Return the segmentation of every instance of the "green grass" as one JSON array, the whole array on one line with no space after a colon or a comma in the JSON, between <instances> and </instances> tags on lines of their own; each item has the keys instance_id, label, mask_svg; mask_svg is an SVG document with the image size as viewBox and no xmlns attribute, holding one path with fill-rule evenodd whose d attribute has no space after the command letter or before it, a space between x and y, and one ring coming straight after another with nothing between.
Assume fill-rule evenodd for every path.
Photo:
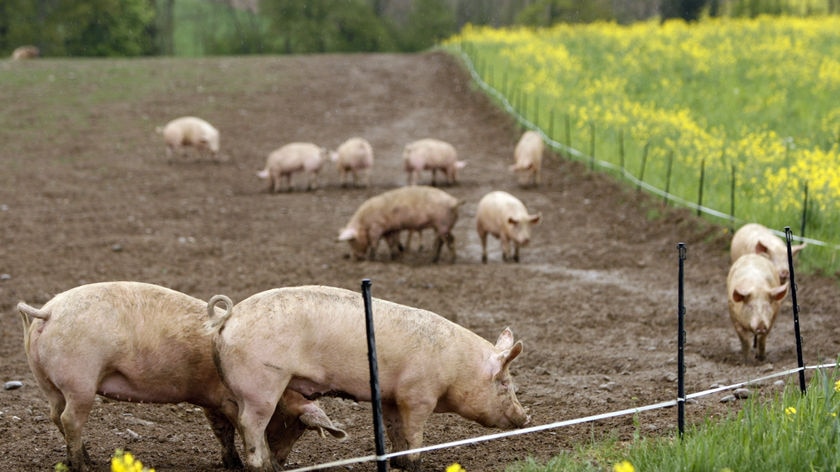
<instances>
[{"instance_id":1,"label":"green grass","mask_svg":"<svg viewBox=\"0 0 840 472\"><path fill-rule=\"evenodd\" d=\"M542 463L532 460L518 463L506 468L507 472L605 471L622 461L628 461L636 471L735 471L834 471L840 468L840 384L837 369L830 372L817 371L810 381L806 396L800 393L798 385L790 385L780 394L765 400L759 398L746 400L741 411L722 421L706 421L687 429L681 441L674 435L662 438L645 438L639 434L628 444L611 441L590 444Z\"/></svg>"}]
</instances>

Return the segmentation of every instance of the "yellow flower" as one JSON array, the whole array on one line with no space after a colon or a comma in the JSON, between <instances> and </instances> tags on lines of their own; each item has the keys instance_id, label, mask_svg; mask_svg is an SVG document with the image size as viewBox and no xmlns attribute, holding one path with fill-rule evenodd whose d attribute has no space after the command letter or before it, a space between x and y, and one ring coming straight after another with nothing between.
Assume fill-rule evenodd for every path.
<instances>
[{"instance_id":1,"label":"yellow flower","mask_svg":"<svg viewBox=\"0 0 840 472\"><path fill-rule=\"evenodd\" d=\"M834 389L836 392L840 392L840 380L837 380L834 385Z\"/></svg>"},{"instance_id":2,"label":"yellow flower","mask_svg":"<svg viewBox=\"0 0 840 472\"><path fill-rule=\"evenodd\" d=\"M796 408L792 406L785 408L785 413L787 416L791 416L796 414L797 412Z\"/></svg>"},{"instance_id":3,"label":"yellow flower","mask_svg":"<svg viewBox=\"0 0 840 472\"><path fill-rule=\"evenodd\" d=\"M613 468L613 472L635 472L635 467L629 461L625 460L618 463L614 464Z\"/></svg>"},{"instance_id":4,"label":"yellow flower","mask_svg":"<svg viewBox=\"0 0 840 472\"><path fill-rule=\"evenodd\" d=\"M457 463L453 463L446 468L446 472L466 472L466 471L461 465Z\"/></svg>"}]
</instances>

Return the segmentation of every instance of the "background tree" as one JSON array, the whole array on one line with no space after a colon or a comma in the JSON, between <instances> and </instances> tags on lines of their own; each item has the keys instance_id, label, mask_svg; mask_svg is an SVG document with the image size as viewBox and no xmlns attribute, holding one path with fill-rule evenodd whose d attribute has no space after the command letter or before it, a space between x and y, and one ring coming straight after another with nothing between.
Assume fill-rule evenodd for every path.
<instances>
[{"instance_id":1,"label":"background tree","mask_svg":"<svg viewBox=\"0 0 840 472\"><path fill-rule=\"evenodd\" d=\"M581 22L589 22L601 19L613 19L610 0L538 0L521 10L516 19L516 23L531 26L549 26L558 22L576 23Z\"/></svg>"},{"instance_id":2,"label":"background tree","mask_svg":"<svg viewBox=\"0 0 840 472\"><path fill-rule=\"evenodd\" d=\"M686 21L696 21L700 19L700 16L708 0L663 0L661 7L661 17L663 21L673 18L681 18Z\"/></svg>"}]
</instances>

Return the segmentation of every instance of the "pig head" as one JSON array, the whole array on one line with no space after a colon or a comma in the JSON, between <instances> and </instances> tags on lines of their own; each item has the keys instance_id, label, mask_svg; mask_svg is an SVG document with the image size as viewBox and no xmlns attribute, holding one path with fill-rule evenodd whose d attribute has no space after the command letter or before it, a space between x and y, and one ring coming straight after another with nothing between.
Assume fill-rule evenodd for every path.
<instances>
[{"instance_id":1,"label":"pig head","mask_svg":"<svg viewBox=\"0 0 840 472\"><path fill-rule=\"evenodd\" d=\"M769 259L776 268L782 283L786 282L789 276L789 263L787 253L787 244L765 226L755 223L749 223L738 229L733 236L730 253L732 263L745 254L759 254ZM805 247L806 243L791 246L791 253L793 257Z\"/></svg>"}]
</instances>

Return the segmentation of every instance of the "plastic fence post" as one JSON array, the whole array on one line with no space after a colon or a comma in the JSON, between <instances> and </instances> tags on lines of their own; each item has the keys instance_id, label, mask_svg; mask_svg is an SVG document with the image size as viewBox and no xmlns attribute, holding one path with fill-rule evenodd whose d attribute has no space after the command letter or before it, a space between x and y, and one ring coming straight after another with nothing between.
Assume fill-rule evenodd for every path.
<instances>
[{"instance_id":1,"label":"plastic fence post","mask_svg":"<svg viewBox=\"0 0 840 472\"><path fill-rule=\"evenodd\" d=\"M590 161L590 170L594 170L595 154L595 126L594 122L590 122L590 155L589 153Z\"/></svg>"},{"instance_id":2,"label":"plastic fence post","mask_svg":"<svg viewBox=\"0 0 840 472\"><path fill-rule=\"evenodd\" d=\"M641 190L641 183L644 182L644 178L647 158L648 156L650 141L648 140L645 144L643 150L641 166L640 172L639 179L638 179L640 183L637 188L637 192Z\"/></svg>"},{"instance_id":3,"label":"plastic fence post","mask_svg":"<svg viewBox=\"0 0 840 472\"><path fill-rule=\"evenodd\" d=\"M668 156L668 161L666 173L666 184L665 191L663 197L663 202L666 206L668 203L668 198L670 194L670 189L671 177L673 161L673 150L670 150Z\"/></svg>"},{"instance_id":4,"label":"plastic fence post","mask_svg":"<svg viewBox=\"0 0 840 472\"><path fill-rule=\"evenodd\" d=\"M681 440L684 432L685 412L685 385L684 381L685 373L684 355L685 339L685 334L684 320L685 316L684 293L684 262L686 258L686 244L681 242L677 245L679 256L678 287L678 372L678 390L677 394L678 424L678 431Z\"/></svg>"},{"instance_id":5,"label":"plastic fence post","mask_svg":"<svg viewBox=\"0 0 840 472\"><path fill-rule=\"evenodd\" d=\"M805 371L802 350L802 341L800 332L799 313L799 309L796 292L796 287L791 244L792 235L790 227L784 227L785 231L789 272L789 288L792 302L797 359L799 370L799 380L801 393L806 394Z\"/></svg>"},{"instance_id":6,"label":"plastic fence post","mask_svg":"<svg viewBox=\"0 0 840 472\"><path fill-rule=\"evenodd\" d=\"M371 400L372 400L375 442L375 447L377 459L377 472L388 472L387 460L381 458L386 454L384 436L384 429L382 415L380 383L379 385L373 318L370 287L371 283L370 279L363 279L361 286L365 309L369 366L370 374Z\"/></svg>"}]
</instances>

